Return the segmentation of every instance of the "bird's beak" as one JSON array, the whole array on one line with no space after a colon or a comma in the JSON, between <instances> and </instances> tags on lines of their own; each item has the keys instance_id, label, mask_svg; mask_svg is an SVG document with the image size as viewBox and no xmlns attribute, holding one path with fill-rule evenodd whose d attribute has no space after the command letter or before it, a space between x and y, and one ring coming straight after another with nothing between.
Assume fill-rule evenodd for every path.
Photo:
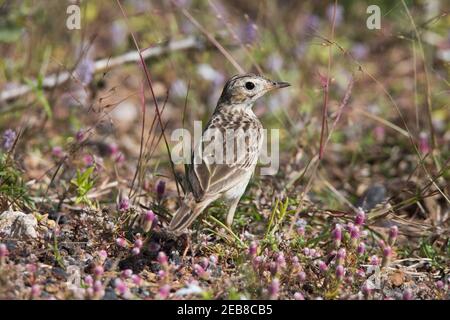
<instances>
[{"instance_id":1,"label":"bird's beak","mask_svg":"<svg viewBox=\"0 0 450 320\"><path fill-rule=\"evenodd\" d=\"M273 87L273 89L277 89L282 88L289 87L291 84L287 82L275 82L274 81L272 89Z\"/></svg>"}]
</instances>

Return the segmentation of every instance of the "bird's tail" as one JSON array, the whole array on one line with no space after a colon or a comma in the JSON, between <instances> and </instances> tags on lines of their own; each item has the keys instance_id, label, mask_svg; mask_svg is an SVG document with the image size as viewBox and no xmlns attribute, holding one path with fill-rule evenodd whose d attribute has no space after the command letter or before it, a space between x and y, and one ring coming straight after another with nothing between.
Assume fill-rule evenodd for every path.
<instances>
[{"instance_id":1,"label":"bird's tail","mask_svg":"<svg viewBox=\"0 0 450 320\"><path fill-rule=\"evenodd\" d=\"M204 200L197 203L194 199L189 201L184 200L180 208L176 212L171 221L168 227L168 230L178 236L185 232L185 231L211 202L213 200Z\"/></svg>"}]
</instances>

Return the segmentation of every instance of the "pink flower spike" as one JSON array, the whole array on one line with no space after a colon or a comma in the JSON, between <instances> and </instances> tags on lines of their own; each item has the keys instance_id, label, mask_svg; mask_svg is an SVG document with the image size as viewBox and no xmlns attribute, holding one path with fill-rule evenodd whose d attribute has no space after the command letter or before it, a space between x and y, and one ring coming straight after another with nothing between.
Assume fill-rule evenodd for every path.
<instances>
[{"instance_id":1,"label":"pink flower spike","mask_svg":"<svg viewBox=\"0 0 450 320\"><path fill-rule=\"evenodd\" d=\"M254 241L252 241L249 247L249 255L252 257L256 256L258 247L256 242Z\"/></svg>"},{"instance_id":2,"label":"pink flower spike","mask_svg":"<svg viewBox=\"0 0 450 320\"><path fill-rule=\"evenodd\" d=\"M327 264L323 261L319 261L319 270L324 273L328 270L328 268Z\"/></svg>"},{"instance_id":3,"label":"pink flower spike","mask_svg":"<svg viewBox=\"0 0 450 320\"><path fill-rule=\"evenodd\" d=\"M120 237L116 239L116 244L121 247L126 247L127 244L125 239L121 237Z\"/></svg>"},{"instance_id":4,"label":"pink flower spike","mask_svg":"<svg viewBox=\"0 0 450 320\"><path fill-rule=\"evenodd\" d=\"M133 271L130 269L126 269L122 271L121 276L124 278L129 278L133 275Z\"/></svg>"},{"instance_id":5,"label":"pink flower spike","mask_svg":"<svg viewBox=\"0 0 450 320\"><path fill-rule=\"evenodd\" d=\"M31 295L33 298L37 298L39 297L41 293L41 289L39 285L38 284L34 284L31 288Z\"/></svg>"},{"instance_id":6,"label":"pink flower spike","mask_svg":"<svg viewBox=\"0 0 450 320\"><path fill-rule=\"evenodd\" d=\"M361 256L362 255L365 253L365 244L366 243L363 242L359 243L359 244L357 248L357 254Z\"/></svg>"},{"instance_id":7,"label":"pink flower spike","mask_svg":"<svg viewBox=\"0 0 450 320\"><path fill-rule=\"evenodd\" d=\"M377 265L379 264L379 260L377 256L373 255L370 259L371 266L372 265Z\"/></svg>"},{"instance_id":8,"label":"pink flower spike","mask_svg":"<svg viewBox=\"0 0 450 320\"><path fill-rule=\"evenodd\" d=\"M383 252L383 256L386 257L390 257L392 254L392 250L390 246L386 246L385 248L384 246Z\"/></svg>"},{"instance_id":9,"label":"pink flower spike","mask_svg":"<svg viewBox=\"0 0 450 320\"><path fill-rule=\"evenodd\" d=\"M106 251L104 250L100 250L98 253L99 256L103 261L106 260L106 259L108 255Z\"/></svg>"},{"instance_id":10,"label":"pink flower spike","mask_svg":"<svg viewBox=\"0 0 450 320\"><path fill-rule=\"evenodd\" d=\"M100 277L102 276L104 272L104 268L100 265L99 265L94 268L93 272L96 278Z\"/></svg>"},{"instance_id":11,"label":"pink flower spike","mask_svg":"<svg viewBox=\"0 0 450 320\"><path fill-rule=\"evenodd\" d=\"M365 220L365 213L363 209L359 207L355 218L355 223L356 225L361 226L364 224Z\"/></svg>"},{"instance_id":12,"label":"pink flower spike","mask_svg":"<svg viewBox=\"0 0 450 320\"><path fill-rule=\"evenodd\" d=\"M133 282L136 286L140 286L142 284L142 280L140 276L138 275L133 274L131 277L131 278Z\"/></svg>"},{"instance_id":13,"label":"pink flower spike","mask_svg":"<svg viewBox=\"0 0 450 320\"><path fill-rule=\"evenodd\" d=\"M336 268L336 276L338 280L342 280L345 274L345 270L343 266L342 265L338 265Z\"/></svg>"},{"instance_id":14,"label":"pink flower spike","mask_svg":"<svg viewBox=\"0 0 450 320\"><path fill-rule=\"evenodd\" d=\"M162 251L161 250L158 254L158 255L157 259L159 264L162 265L167 265L168 261L167 255Z\"/></svg>"},{"instance_id":15,"label":"pink flower spike","mask_svg":"<svg viewBox=\"0 0 450 320\"><path fill-rule=\"evenodd\" d=\"M137 238L134 243L134 247L140 249L141 249L143 245L143 243L142 239L138 238Z\"/></svg>"},{"instance_id":16,"label":"pink flower spike","mask_svg":"<svg viewBox=\"0 0 450 320\"><path fill-rule=\"evenodd\" d=\"M169 296L171 288L168 284L164 285L159 289L159 296L161 299L165 299Z\"/></svg>"},{"instance_id":17,"label":"pink flower spike","mask_svg":"<svg viewBox=\"0 0 450 320\"><path fill-rule=\"evenodd\" d=\"M297 300L305 300L304 296L299 292L295 292L297 293L294 293L294 299Z\"/></svg>"},{"instance_id":18,"label":"pink flower spike","mask_svg":"<svg viewBox=\"0 0 450 320\"><path fill-rule=\"evenodd\" d=\"M394 245L396 240L398 236L398 227L396 226L392 226L389 231L389 239L388 241L390 246L392 246Z\"/></svg>"},{"instance_id":19,"label":"pink flower spike","mask_svg":"<svg viewBox=\"0 0 450 320\"><path fill-rule=\"evenodd\" d=\"M90 287L92 286L94 281L93 280L92 276L91 275L87 275L84 279L84 283L85 285Z\"/></svg>"},{"instance_id":20,"label":"pink flower spike","mask_svg":"<svg viewBox=\"0 0 450 320\"><path fill-rule=\"evenodd\" d=\"M279 280L276 278L274 278L270 284L268 290L270 298L270 299L274 300L278 298L278 296L280 285Z\"/></svg>"},{"instance_id":21,"label":"pink flower spike","mask_svg":"<svg viewBox=\"0 0 450 320\"><path fill-rule=\"evenodd\" d=\"M408 288L404 290L403 295L403 300L412 300L413 298L413 294L411 290L411 289Z\"/></svg>"},{"instance_id":22,"label":"pink flower spike","mask_svg":"<svg viewBox=\"0 0 450 320\"><path fill-rule=\"evenodd\" d=\"M338 248L340 246L342 238L342 229L340 225L338 224L336 224L336 225L332 232L332 238L334 242L336 248Z\"/></svg>"},{"instance_id":23,"label":"pink flower spike","mask_svg":"<svg viewBox=\"0 0 450 320\"><path fill-rule=\"evenodd\" d=\"M0 259L4 258L9 255L9 252L6 245L4 244L0 244Z\"/></svg>"},{"instance_id":24,"label":"pink flower spike","mask_svg":"<svg viewBox=\"0 0 450 320\"><path fill-rule=\"evenodd\" d=\"M118 277L115 281L115 287L119 293L121 295L125 295L127 293L128 289L127 285L120 279Z\"/></svg>"},{"instance_id":25,"label":"pink flower spike","mask_svg":"<svg viewBox=\"0 0 450 320\"><path fill-rule=\"evenodd\" d=\"M306 273L302 271L298 274L298 277L300 282L304 282L306 279Z\"/></svg>"},{"instance_id":26,"label":"pink flower spike","mask_svg":"<svg viewBox=\"0 0 450 320\"><path fill-rule=\"evenodd\" d=\"M144 218L146 221L153 222L155 219L155 215L153 211L151 210L149 210L145 212L145 214Z\"/></svg>"},{"instance_id":27,"label":"pink flower spike","mask_svg":"<svg viewBox=\"0 0 450 320\"><path fill-rule=\"evenodd\" d=\"M421 132L419 135L419 149L422 154L428 154L431 150L431 146L430 148L428 136L426 132Z\"/></svg>"}]
</instances>

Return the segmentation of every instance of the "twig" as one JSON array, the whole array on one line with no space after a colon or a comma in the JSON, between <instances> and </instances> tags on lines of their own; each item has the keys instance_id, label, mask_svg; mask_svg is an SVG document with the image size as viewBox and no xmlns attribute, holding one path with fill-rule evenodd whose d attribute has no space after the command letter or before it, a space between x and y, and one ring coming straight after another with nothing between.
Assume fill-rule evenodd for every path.
<instances>
[{"instance_id":1,"label":"twig","mask_svg":"<svg viewBox=\"0 0 450 320\"><path fill-rule=\"evenodd\" d=\"M195 37L189 37L185 39L176 41L171 41L164 45L152 47L142 51L142 56L144 60L148 59L152 57L160 56L166 53L194 48L198 48L202 46L203 42ZM108 69L128 63L135 63L140 60L139 53L135 51L131 51L119 56L111 58L106 58L95 61L94 66L95 73L102 72ZM48 89L62 84L69 80L72 76L71 72L66 71L59 73L51 74L43 79L42 87ZM27 85L20 85L20 86L0 92L0 103L25 95L32 91L31 87ZM36 85L37 81L33 79L32 84Z\"/></svg>"}]
</instances>

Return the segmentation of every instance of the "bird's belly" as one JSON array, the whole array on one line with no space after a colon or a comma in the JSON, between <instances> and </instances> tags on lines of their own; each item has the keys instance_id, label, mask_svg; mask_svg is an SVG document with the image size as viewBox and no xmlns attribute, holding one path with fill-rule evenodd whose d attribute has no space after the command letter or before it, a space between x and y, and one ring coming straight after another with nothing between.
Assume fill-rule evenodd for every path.
<instances>
[{"instance_id":1,"label":"bird's belly","mask_svg":"<svg viewBox=\"0 0 450 320\"><path fill-rule=\"evenodd\" d=\"M223 198L227 200L231 200L233 199L240 198L243 194L245 191L251 177L253 170L248 173L250 174L245 174L245 175L240 182L228 190L223 194Z\"/></svg>"}]
</instances>

